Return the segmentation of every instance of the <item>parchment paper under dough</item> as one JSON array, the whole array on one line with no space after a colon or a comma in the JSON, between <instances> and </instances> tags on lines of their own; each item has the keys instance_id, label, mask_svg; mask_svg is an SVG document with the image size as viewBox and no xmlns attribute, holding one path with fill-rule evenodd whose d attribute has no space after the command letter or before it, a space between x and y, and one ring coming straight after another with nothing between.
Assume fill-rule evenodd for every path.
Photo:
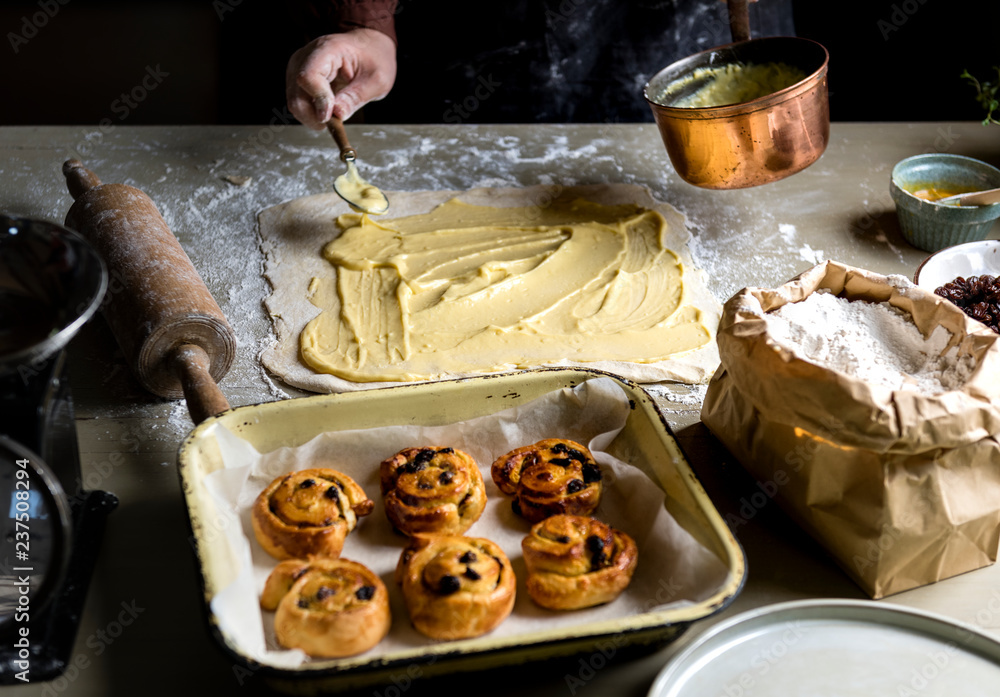
<instances>
[{"instance_id":1,"label":"parchment paper under dough","mask_svg":"<svg viewBox=\"0 0 1000 697\"><path fill-rule=\"evenodd\" d=\"M312 277L334 274L333 266L321 256L323 247L339 233L335 218L351 210L340 197L332 192L294 199L263 210L258 217L262 248L265 256L264 274L272 286L272 294L264 303L272 319L275 340L260 353L263 366L288 384L301 389L322 393L339 392L383 386L397 383L354 383L332 375L316 373L300 360L299 339L303 327L321 311L307 300L307 290ZM574 363L556 359L546 365L588 368L607 371L641 383L675 381L695 384L708 382L719 363L715 336L722 306L708 289L703 271L695 267L688 246L690 237L683 214L668 204L655 199L645 187L622 184L565 187L555 185L518 188L484 188L465 191L386 192L391 206L385 218L389 219L428 212L441 203L456 197L470 204L504 207L543 205L557 195L575 195L603 205L632 203L660 212L668 222L666 246L677 254L684 265L684 303L700 309L712 337L705 346L661 362L646 364L619 362ZM448 378L468 377L463 374L442 376Z\"/></svg>"}]
</instances>

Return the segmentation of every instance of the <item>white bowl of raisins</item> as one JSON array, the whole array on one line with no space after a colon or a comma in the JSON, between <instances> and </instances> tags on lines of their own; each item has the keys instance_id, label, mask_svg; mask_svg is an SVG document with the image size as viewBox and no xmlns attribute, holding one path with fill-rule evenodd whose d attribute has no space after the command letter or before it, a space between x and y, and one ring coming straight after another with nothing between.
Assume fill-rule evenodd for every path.
<instances>
[{"instance_id":1,"label":"white bowl of raisins","mask_svg":"<svg viewBox=\"0 0 1000 697\"><path fill-rule=\"evenodd\" d=\"M967 314L1000 332L1000 240L985 240L961 244L943 249L931 255L921 263L914 275L914 282L918 287L946 298L962 308Z\"/></svg>"}]
</instances>

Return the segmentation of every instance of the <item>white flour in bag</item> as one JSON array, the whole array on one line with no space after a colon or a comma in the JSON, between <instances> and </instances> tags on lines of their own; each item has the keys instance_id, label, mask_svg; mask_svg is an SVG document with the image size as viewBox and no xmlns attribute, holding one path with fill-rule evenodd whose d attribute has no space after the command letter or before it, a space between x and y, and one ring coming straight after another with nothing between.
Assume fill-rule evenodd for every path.
<instances>
[{"instance_id":1,"label":"white flour in bag","mask_svg":"<svg viewBox=\"0 0 1000 697\"><path fill-rule=\"evenodd\" d=\"M975 359L971 356L958 357L956 348L944 353L951 339L951 333L939 325L926 340L907 313L886 303L850 301L821 290L796 303L789 303L765 315L769 334L773 340L802 359L871 383L893 389L913 388L928 394L934 394L962 387L975 367Z\"/></svg>"}]
</instances>

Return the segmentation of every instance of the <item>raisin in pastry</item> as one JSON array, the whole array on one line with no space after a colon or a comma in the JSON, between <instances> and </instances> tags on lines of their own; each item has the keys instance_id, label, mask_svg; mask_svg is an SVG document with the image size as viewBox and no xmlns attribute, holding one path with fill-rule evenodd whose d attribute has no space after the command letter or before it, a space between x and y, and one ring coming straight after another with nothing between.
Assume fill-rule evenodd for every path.
<instances>
[{"instance_id":1,"label":"raisin in pastry","mask_svg":"<svg viewBox=\"0 0 1000 697\"><path fill-rule=\"evenodd\" d=\"M260 493L252 508L252 523L256 539L269 554L278 559L303 558L313 555L335 558L340 555L347 534L356 527L358 517L368 515L375 505L356 482L346 475L331 469L317 468L298 471L277 478Z\"/></svg>"},{"instance_id":2,"label":"raisin in pastry","mask_svg":"<svg viewBox=\"0 0 1000 697\"><path fill-rule=\"evenodd\" d=\"M395 528L407 535L419 533L461 534L479 519L486 506L486 494L482 475L475 460L463 451L448 447L405 448L380 464L380 483L387 517Z\"/></svg>"},{"instance_id":3,"label":"raisin in pastry","mask_svg":"<svg viewBox=\"0 0 1000 697\"><path fill-rule=\"evenodd\" d=\"M533 600L542 607L557 610L569 610L589 607L609 602L617 597L629 584L637 564L638 554L636 545L631 537L593 518L570 515L556 515L548 518L534 525L522 542L522 551L527 570L526 589Z\"/></svg>"},{"instance_id":4,"label":"raisin in pastry","mask_svg":"<svg viewBox=\"0 0 1000 697\"><path fill-rule=\"evenodd\" d=\"M285 648L299 648L312 657L335 658L355 655L371 649L387 635L391 622L388 591L380 578L362 564L344 559L314 558L309 560L289 559L278 564L267 579L260 603L263 610L275 612L274 626L278 642Z\"/></svg>"},{"instance_id":5,"label":"raisin in pastry","mask_svg":"<svg viewBox=\"0 0 1000 697\"><path fill-rule=\"evenodd\" d=\"M498 458L491 467L492 479L503 493L514 496L513 507L516 512L530 522L535 523L551 515L562 514L590 515L597 507L602 493L601 470L587 448L571 440L559 439L546 439L529 446L518 448Z\"/></svg>"},{"instance_id":6,"label":"raisin in pastry","mask_svg":"<svg viewBox=\"0 0 1000 697\"><path fill-rule=\"evenodd\" d=\"M516 580L509 560L500 547L490 540L462 536L417 534L413 536L401 555L396 571L396 580L400 585L412 624L421 633L430 638L448 640L476 637L493 630L511 613L515 601Z\"/></svg>"}]
</instances>

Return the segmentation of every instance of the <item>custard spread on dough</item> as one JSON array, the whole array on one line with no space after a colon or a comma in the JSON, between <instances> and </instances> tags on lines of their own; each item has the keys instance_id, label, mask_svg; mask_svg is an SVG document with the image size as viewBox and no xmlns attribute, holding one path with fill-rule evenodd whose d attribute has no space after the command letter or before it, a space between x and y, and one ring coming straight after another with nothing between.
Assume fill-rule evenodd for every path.
<instances>
[{"instance_id":1,"label":"custard spread on dough","mask_svg":"<svg viewBox=\"0 0 1000 697\"><path fill-rule=\"evenodd\" d=\"M607 206L583 200L557 199L547 206L508 208L470 205L453 198L427 213L378 222L363 214L344 214L336 220L343 233L325 247L323 254L336 269L332 275L311 280L309 300L323 311L304 328L300 339L301 357L314 370L358 382L420 380L461 373L485 373L564 362L585 363L601 361L657 362L706 344L711 338L698 309L684 304L683 266L676 254L664 246L667 221L657 212L629 204Z\"/></svg>"}]
</instances>

